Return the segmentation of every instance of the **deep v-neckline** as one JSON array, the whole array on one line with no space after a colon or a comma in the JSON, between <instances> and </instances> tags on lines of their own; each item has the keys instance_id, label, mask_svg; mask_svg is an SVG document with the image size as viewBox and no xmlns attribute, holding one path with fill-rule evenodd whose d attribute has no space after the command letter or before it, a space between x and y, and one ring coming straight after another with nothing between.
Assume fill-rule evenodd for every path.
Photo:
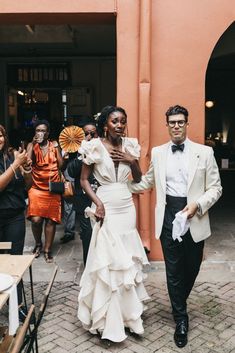
<instances>
[{"instance_id":1,"label":"deep v-neckline","mask_svg":"<svg viewBox=\"0 0 235 353\"><path fill-rule=\"evenodd\" d=\"M110 155L109 151L106 147L104 143L103 143L101 139L100 138L100 143L101 143L109 158L111 159L114 170L115 177L116 179L116 183L118 180L118 175L119 167L121 162L118 162L118 163L116 166L112 159ZM123 151L124 145L124 140L122 137L121 142L121 151Z\"/></svg>"},{"instance_id":2,"label":"deep v-neckline","mask_svg":"<svg viewBox=\"0 0 235 353\"><path fill-rule=\"evenodd\" d=\"M47 151L44 155L43 151L44 150L40 148L40 147L39 145L39 150L41 153L42 158L45 163L48 158L48 162L49 160L49 155L50 147L50 143L48 140L48 146Z\"/></svg>"}]
</instances>

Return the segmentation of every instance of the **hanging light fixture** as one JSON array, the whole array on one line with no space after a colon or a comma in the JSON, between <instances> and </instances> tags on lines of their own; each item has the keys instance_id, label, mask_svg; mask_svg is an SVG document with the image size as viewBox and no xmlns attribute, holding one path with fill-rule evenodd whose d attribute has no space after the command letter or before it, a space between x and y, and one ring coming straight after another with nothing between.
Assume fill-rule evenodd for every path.
<instances>
[{"instance_id":1,"label":"hanging light fixture","mask_svg":"<svg viewBox=\"0 0 235 353\"><path fill-rule=\"evenodd\" d=\"M212 108L214 106L214 102L210 100L209 100L205 102L205 106L208 108Z\"/></svg>"}]
</instances>

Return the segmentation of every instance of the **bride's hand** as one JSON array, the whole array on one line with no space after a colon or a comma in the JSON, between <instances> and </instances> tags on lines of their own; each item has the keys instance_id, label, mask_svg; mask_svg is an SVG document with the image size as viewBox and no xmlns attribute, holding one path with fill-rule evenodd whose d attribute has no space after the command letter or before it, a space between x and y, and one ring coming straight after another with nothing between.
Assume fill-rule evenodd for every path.
<instances>
[{"instance_id":1,"label":"bride's hand","mask_svg":"<svg viewBox=\"0 0 235 353\"><path fill-rule=\"evenodd\" d=\"M97 223L98 222L100 221L100 226L102 226L104 220L105 214L105 209L103 203L101 203L97 205L96 208L95 215Z\"/></svg>"},{"instance_id":2,"label":"bride's hand","mask_svg":"<svg viewBox=\"0 0 235 353\"><path fill-rule=\"evenodd\" d=\"M112 157L113 162L120 162L128 164L132 164L135 160L135 158L128 152L124 152L114 149L112 149L110 153L111 159Z\"/></svg>"}]
</instances>

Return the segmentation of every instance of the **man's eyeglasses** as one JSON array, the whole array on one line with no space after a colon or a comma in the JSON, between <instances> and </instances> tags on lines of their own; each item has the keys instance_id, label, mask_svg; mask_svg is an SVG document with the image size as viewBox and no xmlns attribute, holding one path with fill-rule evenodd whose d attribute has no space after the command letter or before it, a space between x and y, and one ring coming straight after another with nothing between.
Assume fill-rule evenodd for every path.
<instances>
[{"instance_id":1,"label":"man's eyeglasses","mask_svg":"<svg viewBox=\"0 0 235 353\"><path fill-rule=\"evenodd\" d=\"M185 120L174 121L172 120L170 121L168 121L168 126L172 128L176 126L177 123L179 127L181 127L185 126L186 122Z\"/></svg>"},{"instance_id":2,"label":"man's eyeglasses","mask_svg":"<svg viewBox=\"0 0 235 353\"><path fill-rule=\"evenodd\" d=\"M97 132L92 131L90 132L85 132L85 136L86 136L90 135L93 139L95 137L96 133Z\"/></svg>"}]
</instances>

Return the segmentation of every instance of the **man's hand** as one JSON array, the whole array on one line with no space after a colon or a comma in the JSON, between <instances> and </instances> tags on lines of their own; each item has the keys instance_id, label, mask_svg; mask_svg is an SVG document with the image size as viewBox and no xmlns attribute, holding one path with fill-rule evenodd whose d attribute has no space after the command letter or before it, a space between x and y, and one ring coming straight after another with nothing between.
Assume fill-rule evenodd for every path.
<instances>
[{"instance_id":1,"label":"man's hand","mask_svg":"<svg viewBox=\"0 0 235 353\"><path fill-rule=\"evenodd\" d=\"M196 202L193 202L193 203L186 205L184 209L183 208L182 212L187 212L187 218L190 219L196 214L198 207Z\"/></svg>"}]
</instances>

